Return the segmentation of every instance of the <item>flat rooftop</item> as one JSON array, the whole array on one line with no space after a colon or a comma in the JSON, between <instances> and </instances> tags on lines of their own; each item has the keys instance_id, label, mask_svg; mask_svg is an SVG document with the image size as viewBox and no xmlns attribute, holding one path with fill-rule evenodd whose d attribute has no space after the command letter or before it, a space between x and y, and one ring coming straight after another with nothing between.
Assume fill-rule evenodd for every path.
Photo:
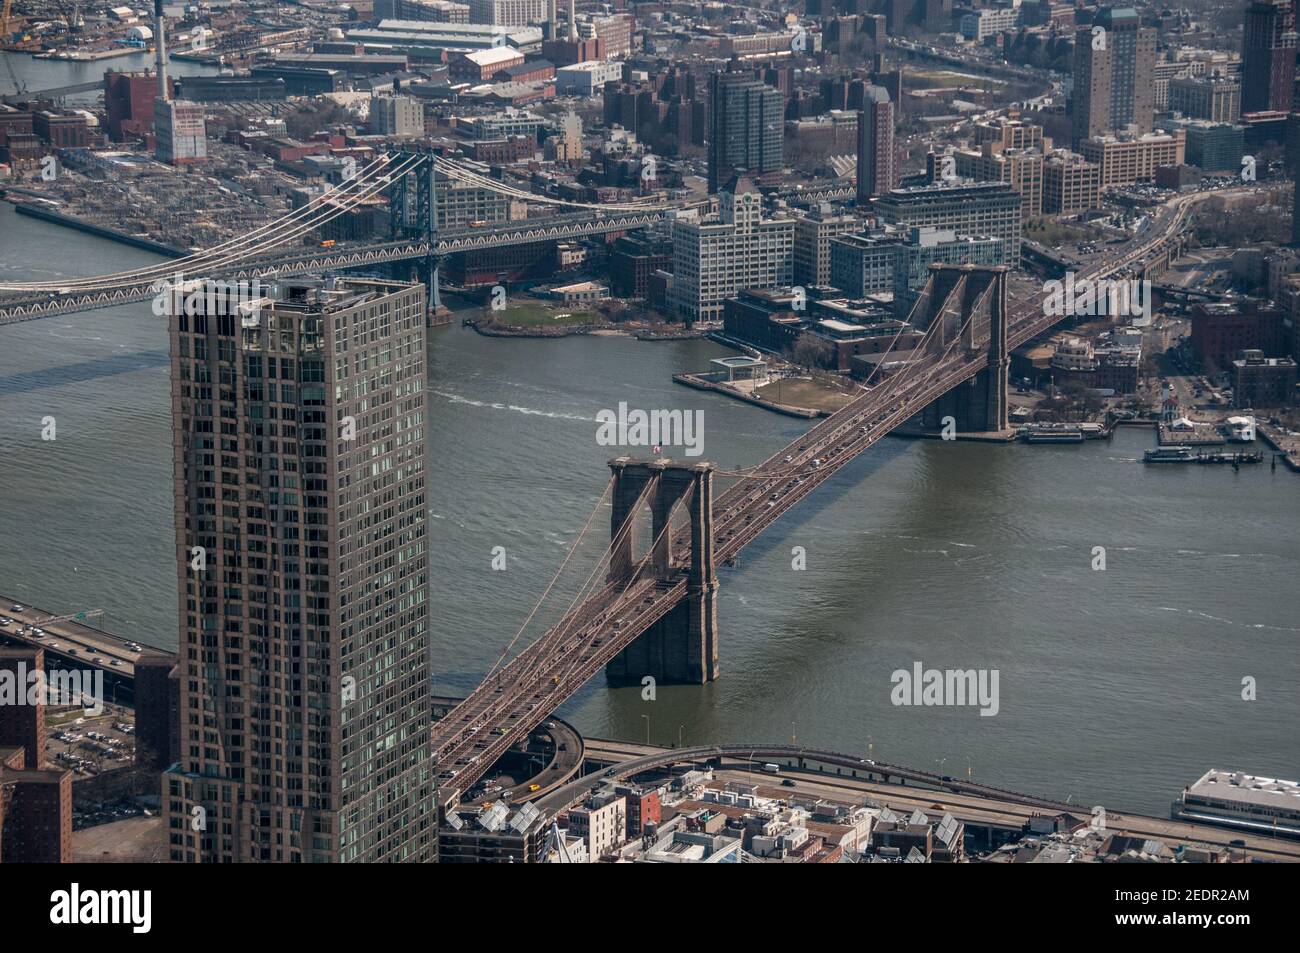
<instances>
[{"instance_id":1,"label":"flat rooftop","mask_svg":"<svg viewBox=\"0 0 1300 953\"><path fill-rule=\"evenodd\" d=\"M746 357L726 357L722 358L712 359L710 363L735 368L754 367L765 366L767 362L759 359Z\"/></svg>"},{"instance_id":2,"label":"flat rooftop","mask_svg":"<svg viewBox=\"0 0 1300 953\"><path fill-rule=\"evenodd\" d=\"M1193 798L1212 798L1218 800L1235 802L1245 805L1285 810L1290 813L1300 814L1300 782L1267 778L1242 773L1212 769L1187 789L1187 796Z\"/></svg>"}]
</instances>

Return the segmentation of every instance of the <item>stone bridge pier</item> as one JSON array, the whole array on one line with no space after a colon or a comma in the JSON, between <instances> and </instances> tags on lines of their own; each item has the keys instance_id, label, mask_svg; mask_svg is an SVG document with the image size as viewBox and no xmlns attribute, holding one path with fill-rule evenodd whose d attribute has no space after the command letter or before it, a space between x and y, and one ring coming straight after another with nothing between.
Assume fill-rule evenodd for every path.
<instances>
[{"instance_id":1,"label":"stone bridge pier","mask_svg":"<svg viewBox=\"0 0 1300 953\"><path fill-rule=\"evenodd\" d=\"M608 462L614 477L609 582L627 584L633 579L636 562L638 505L648 505L651 513L651 534L648 564L642 569L640 578L651 576L666 586L680 571L673 548L672 531L667 528L676 505L683 502L690 516L690 546L687 565L687 596L606 665L607 680L613 684L639 684L646 675L661 683L700 684L716 679L719 675L716 606L717 582L714 565L714 540L712 516L714 464L706 462L687 464L664 459L645 462L622 456Z\"/></svg>"},{"instance_id":2,"label":"stone bridge pier","mask_svg":"<svg viewBox=\"0 0 1300 953\"><path fill-rule=\"evenodd\" d=\"M914 326L926 329L938 323L939 329L927 346L927 351L937 356L944 353L952 342L953 350L947 353L987 351L989 365L973 377L935 400L922 411L921 422L926 432L943 432L946 418L951 417L958 433L1001 432L1009 429L1007 389L1009 366L1008 338L1007 271L1006 266L931 265L931 275L910 316Z\"/></svg>"}]
</instances>

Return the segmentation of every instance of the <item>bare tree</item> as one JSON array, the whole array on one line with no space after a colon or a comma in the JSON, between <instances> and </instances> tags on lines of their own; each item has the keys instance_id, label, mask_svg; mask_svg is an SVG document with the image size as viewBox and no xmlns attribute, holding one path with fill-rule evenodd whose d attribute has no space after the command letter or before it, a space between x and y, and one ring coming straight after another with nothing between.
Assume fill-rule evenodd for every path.
<instances>
[{"instance_id":1,"label":"bare tree","mask_svg":"<svg viewBox=\"0 0 1300 953\"><path fill-rule=\"evenodd\" d=\"M809 369L813 369L829 367L834 357L834 349L829 342L817 335L806 332L802 332L791 347L791 358L793 363Z\"/></svg>"}]
</instances>

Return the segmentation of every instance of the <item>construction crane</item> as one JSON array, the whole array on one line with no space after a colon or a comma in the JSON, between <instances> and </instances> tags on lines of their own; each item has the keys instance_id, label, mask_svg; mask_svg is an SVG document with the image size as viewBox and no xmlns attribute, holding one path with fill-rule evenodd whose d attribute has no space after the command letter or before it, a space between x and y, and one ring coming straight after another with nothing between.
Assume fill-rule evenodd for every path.
<instances>
[{"instance_id":1,"label":"construction crane","mask_svg":"<svg viewBox=\"0 0 1300 953\"><path fill-rule=\"evenodd\" d=\"M0 50L0 55L4 58L6 66L14 87L14 94L20 94L26 91L25 83L21 82L14 67L12 57L7 48L10 36L10 27L12 7L12 0L3 0L3 7L0 13L0 43L4 44L6 49Z\"/></svg>"},{"instance_id":2,"label":"construction crane","mask_svg":"<svg viewBox=\"0 0 1300 953\"><path fill-rule=\"evenodd\" d=\"M55 0L55 5L66 24L69 34L76 32L84 26L84 22L80 12L80 3L76 0L69 2L65 0Z\"/></svg>"}]
</instances>

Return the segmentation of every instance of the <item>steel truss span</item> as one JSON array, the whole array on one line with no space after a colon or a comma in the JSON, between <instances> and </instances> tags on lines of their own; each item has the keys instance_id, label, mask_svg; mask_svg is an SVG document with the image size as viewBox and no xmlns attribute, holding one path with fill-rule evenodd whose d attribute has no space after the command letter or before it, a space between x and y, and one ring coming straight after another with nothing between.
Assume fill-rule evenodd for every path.
<instances>
[{"instance_id":1,"label":"steel truss span","mask_svg":"<svg viewBox=\"0 0 1300 953\"><path fill-rule=\"evenodd\" d=\"M579 203L528 193L429 154L400 152L380 157L345 182L284 217L213 248L167 262L122 273L49 282L0 282L0 325L127 304L149 299L179 281L208 280L272 279L320 271L360 268L401 260L426 260L460 252L536 242L564 240L646 227L671 216L682 206L652 205L600 205ZM580 210L573 213L482 226L445 229L408 240L364 242L329 249L304 249L298 243L309 233L349 212L431 163L443 175L526 202Z\"/></svg>"}]
</instances>

